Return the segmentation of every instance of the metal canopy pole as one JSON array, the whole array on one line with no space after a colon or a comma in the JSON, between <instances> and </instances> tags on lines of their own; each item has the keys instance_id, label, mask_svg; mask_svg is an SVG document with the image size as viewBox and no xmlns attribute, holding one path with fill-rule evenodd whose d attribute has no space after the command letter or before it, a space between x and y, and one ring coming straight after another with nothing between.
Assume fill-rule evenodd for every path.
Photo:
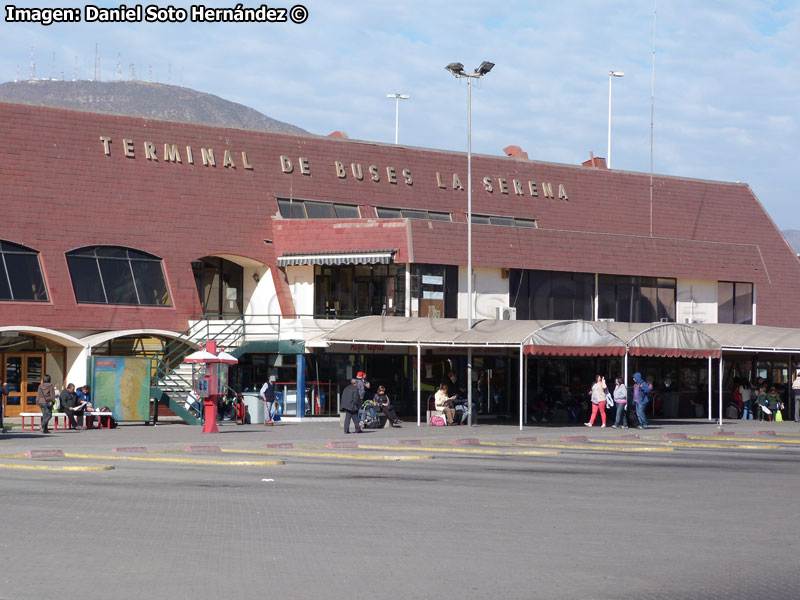
<instances>
[{"instance_id":1,"label":"metal canopy pole","mask_svg":"<svg viewBox=\"0 0 800 600\"><path fill-rule=\"evenodd\" d=\"M712 358L710 355L708 358L708 395L708 420L711 421L712 419Z\"/></svg>"},{"instance_id":2,"label":"metal canopy pole","mask_svg":"<svg viewBox=\"0 0 800 600\"><path fill-rule=\"evenodd\" d=\"M524 405L524 417L523 422L526 423L528 422L528 405L529 407L528 398L528 387L527 380L524 389L524 395L523 399ZM524 372L526 381L529 368L529 355L525 353L524 366Z\"/></svg>"},{"instance_id":3,"label":"metal canopy pole","mask_svg":"<svg viewBox=\"0 0 800 600\"><path fill-rule=\"evenodd\" d=\"M417 345L417 422L418 428L421 424L421 347L419 343Z\"/></svg>"},{"instance_id":4,"label":"metal canopy pole","mask_svg":"<svg viewBox=\"0 0 800 600\"><path fill-rule=\"evenodd\" d=\"M523 412L524 376L524 361L523 346L521 343L519 349L520 350L519 361L519 410L519 426L520 430L523 430Z\"/></svg>"},{"instance_id":5,"label":"metal canopy pole","mask_svg":"<svg viewBox=\"0 0 800 600\"><path fill-rule=\"evenodd\" d=\"M722 354L720 354L719 363L719 381L718 385L719 391L719 426L722 427L723 423L723 361Z\"/></svg>"}]
</instances>

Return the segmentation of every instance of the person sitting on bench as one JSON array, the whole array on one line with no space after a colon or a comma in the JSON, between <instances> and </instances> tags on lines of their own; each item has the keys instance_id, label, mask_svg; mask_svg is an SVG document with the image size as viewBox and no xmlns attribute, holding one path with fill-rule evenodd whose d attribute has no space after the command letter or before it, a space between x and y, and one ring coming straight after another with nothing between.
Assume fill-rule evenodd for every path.
<instances>
[{"instance_id":1,"label":"person sitting on bench","mask_svg":"<svg viewBox=\"0 0 800 600\"><path fill-rule=\"evenodd\" d=\"M377 405L378 410L386 416L392 427L400 427L401 420L397 416L391 404L389 397L387 396L385 386L381 385L378 388L377 393L373 398L373 400Z\"/></svg>"}]
</instances>

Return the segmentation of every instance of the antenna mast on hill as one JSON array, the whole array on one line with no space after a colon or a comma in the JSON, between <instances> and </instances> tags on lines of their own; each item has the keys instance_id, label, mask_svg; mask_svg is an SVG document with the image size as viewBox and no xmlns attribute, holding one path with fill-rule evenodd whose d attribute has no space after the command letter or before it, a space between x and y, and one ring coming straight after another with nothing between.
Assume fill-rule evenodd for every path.
<instances>
[{"instance_id":1,"label":"antenna mast on hill","mask_svg":"<svg viewBox=\"0 0 800 600\"><path fill-rule=\"evenodd\" d=\"M134 63L130 63L129 65L130 73L130 81L135 81L135 67Z\"/></svg>"},{"instance_id":2,"label":"antenna mast on hill","mask_svg":"<svg viewBox=\"0 0 800 600\"><path fill-rule=\"evenodd\" d=\"M35 72L34 49L33 45L31 48L30 55L30 79L34 81L36 77Z\"/></svg>"},{"instance_id":3,"label":"antenna mast on hill","mask_svg":"<svg viewBox=\"0 0 800 600\"><path fill-rule=\"evenodd\" d=\"M99 57L98 52L99 48L99 44L96 42L95 56L94 77L94 81L98 81L99 79Z\"/></svg>"},{"instance_id":4,"label":"antenna mast on hill","mask_svg":"<svg viewBox=\"0 0 800 600\"><path fill-rule=\"evenodd\" d=\"M122 76L121 69L121 57L119 52L118 51L117 62L116 77L116 81L121 81Z\"/></svg>"},{"instance_id":5,"label":"antenna mast on hill","mask_svg":"<svg viewBox=\"0 0 800 600\"><path fill-rule=\"evenodd\" d=\"M52 52L51 67L50 76L51 80L56 78L55 72L56 73L55 65L56 59L56 55L55 51Z\"/></svg>"},{"instance_id":6,"label":"antenna mast on hill","mask_svg":"<svg viewBox=\"0 0 800 600\"><path fill-rule=\"evenodd\" d=\"M72 80L77 82L78 72L78 57L76 54L75 59L75 63L74 67Z\"/></svg>"},{"instance_id":7,"label":"antenna mast on hill","mask_svg":"<svg viewBox=\"0 0 800 600\"><path fill-rule=\"evenodd\" d=\"M148 82L152 83L152 65L148 65Z\"/></svg>"},{"instance_id":8,"label":"antenna mast on hill","mask_svg":"<svg viewBox=\"0 0 800 600\"><path fill-rule=\"evenodd\" d=\"M654 92L655 70L656 42L656 18L657 14L656 5L657 0L654 0L653 23L653 39L652 62L651 91L651 108L650 137L650 227L650 237L653 237L653 168L653 153L654 139L653 135L654 129Z\"/></svg>"}]
</instances>

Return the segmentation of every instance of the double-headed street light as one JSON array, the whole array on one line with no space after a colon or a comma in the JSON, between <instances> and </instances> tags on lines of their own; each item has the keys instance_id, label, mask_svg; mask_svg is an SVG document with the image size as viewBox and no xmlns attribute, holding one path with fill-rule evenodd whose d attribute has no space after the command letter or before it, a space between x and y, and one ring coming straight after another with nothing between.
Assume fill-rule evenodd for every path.
<instances>
[{"instance_id":1,"label":"double-headed street light","mask_svg":"<svg viewBox=\"0 0 800 600\"><path fill-rule=\"evenodd\" d=\"M396 98L396 112L395 135L395 144L398 144L399 126L399 99L408 99L411 97L406 94L387 94L387 98Z\"/></svg>"},{"instance_id":2,"label":"double-headed street light","mask_svg":"<svg viewBox=\"0 0 800 600\"><path fill-rule=\"evenodd\" d=\"M468 309L467 313L468 327L471 331L473 321L472 290L472 243L471 220L472 215L471 204L472 189L471 166L471 83L472 79L477 79L490 72L495 65L491 62L484 61L475 69L473 74L464 73L464 67L462 63L450 63L445 68L457 78L466 78L468 91L468 141L467 164L468 168L467 181L467 262L467 287ZM472 350L470 346L468 350L467 377L467 395L468 425L472 426Z\"/></svg>"},{"instance_id":3,"label":"double-headed street light","mask_svg":"<svg viewBox=\"0 0 800 600\"><path fill-rule=\"evenodd\" d=\"M609 71L609 98L608 121L608 143L606 163L607 168L611 169L611 131L612 109L612 81L615 76L621 78L624 76L624 72L618 71Z\"/></svg>"}]
</instances>

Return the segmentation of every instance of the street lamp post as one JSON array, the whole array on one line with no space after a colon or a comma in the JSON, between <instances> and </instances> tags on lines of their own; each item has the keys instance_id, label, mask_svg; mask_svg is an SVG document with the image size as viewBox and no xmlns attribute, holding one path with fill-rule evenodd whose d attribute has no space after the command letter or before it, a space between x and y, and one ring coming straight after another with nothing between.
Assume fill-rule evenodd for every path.
<instances>
[{"instance_id":1,"label":"street lamp post","mask_svg":"<svg viewBox=\"0 0 800 600\"><path fill-rule=\"evenodd\" d=\"M615 76L620 78L624 76L624 72L618 71L609 71L609 98L608 121L608 143L606 164L609 169L611 168L611 131L612 109L612 81Z\"/></svg>"},{"instance_id":2,"label":"street lamp post","mask_svg":"<svg viewBox=\"0 0 800 600\"><path fill-rule=\"evenodd\" d=\"M468 309L467 313L468 327L471 331L473 322L472 291L472 242L471 219L472 215L471 204L472 189L471 166L471 81L489 73L495 64L484 60L475 70L473 74L464 73L464 67L462 63L450 63L445 68L457 78L466 78L468 91L468 146L467 159L468 173L467 178L468 182L467 189L467 262L467 287ZM467 397L468 425L472 427L472 349L468 346L467 367Z\"/></svg>"},{"instance_id":3,"label":"street lamp post","mask_svg":"<svg viewBox=\"0 0 800 600\"><path fill-rule=\"evenodd\" d=\"M387 98L392 98L396 99L396 111L395 134L395 144L398 144L399 128L399 99L408 99L411 97L406 94L396 94L387 94Z\"/></svg>"}]
</instances>

